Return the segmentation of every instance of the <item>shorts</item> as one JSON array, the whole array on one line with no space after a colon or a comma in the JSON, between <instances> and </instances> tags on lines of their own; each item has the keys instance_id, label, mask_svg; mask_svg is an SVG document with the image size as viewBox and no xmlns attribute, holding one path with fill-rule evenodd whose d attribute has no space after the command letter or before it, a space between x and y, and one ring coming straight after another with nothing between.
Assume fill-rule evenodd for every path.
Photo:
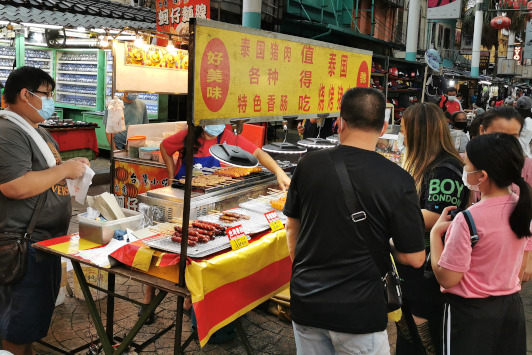
<instances>
[{"instance_id":1,"label":"shorts","mask_svg":"<svg viewBox=\"0 0 532 355\"><path fill-rule=\"evenodd\" d=\"M478 354L487 355L497 355L502 354L523 355L527 354L525 317L523 306L519 293L509 295L484 298L468 299L449 294L445 303L443 331L443 354L464 355Z\"/></svg>"},{"instance_id":2,"label":"shorts","mask_svg":"<svg viewBox=\"0 0 532 355\"><path fill-rule=\"evenodd\" d=\"M2 338L19 345L32 343L46 337L49 328L60 286L61 278L61 266L60 257L48 255L43 255L43 261L36 262L36 250L28 244L27 273L21 281L12 285L0 286L0 334Z\"/></svg>"}]
</instances>

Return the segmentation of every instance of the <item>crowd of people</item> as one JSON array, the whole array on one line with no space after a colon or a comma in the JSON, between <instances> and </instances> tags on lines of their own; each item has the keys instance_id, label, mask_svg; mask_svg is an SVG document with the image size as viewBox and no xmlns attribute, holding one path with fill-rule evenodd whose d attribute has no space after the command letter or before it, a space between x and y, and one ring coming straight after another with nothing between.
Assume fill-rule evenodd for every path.
<instances>
[{"instance_id":1,"label":"crowd of people","mask_svg":"<svg viewBox=\"0 0 532 355\"><path fill-rule=\"evenodd\" d=\"M516 100L515 105L476 111L474 120L469 125L467 116L455 102L455 88L447 90L448 97L441 104L421 103L409 107L403 114L400 134L406 148L402 168L374 152L377 142L386 129L384 96L377 89L355 88L344 93L337 125L341 145L336 148L307 154L298 164L290 186L284 211L287 217L287 239L293 266L291 285L291 313L298 354L323 354L344 353L389 354L386 301L378 263L371 250L369 239L381 245L383 259L393 254L402 283L403 303L397 329L396 354L420 355L445 354L526 354L526 339L524 310L519 294L521 283L529 280L532 274L529 252L532 248L530 225L532 218L530 140L526 127L532 113L532 100L525 96ZM345 196L338 167L343 165L351 181L360 211L352 211Z\"/></svg>"}]
</instances>

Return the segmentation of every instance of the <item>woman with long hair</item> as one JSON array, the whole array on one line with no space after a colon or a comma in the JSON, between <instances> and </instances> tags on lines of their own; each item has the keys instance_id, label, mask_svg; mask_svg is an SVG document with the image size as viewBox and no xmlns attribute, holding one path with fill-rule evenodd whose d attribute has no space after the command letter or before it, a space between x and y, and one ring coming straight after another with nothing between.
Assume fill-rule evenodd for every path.
<instances>
[{"instance_id":1,"label":"woman with long hair","mask_svg":"<svg viewBox=\"0 0 532 355\"><path fill-rule=\"evenodd\" d=\"M406 149L403 167L412 175L415 181L426 229L426 247L428 253L430 246L430 231L445 207L452 206L467 207L469 194L462 181L462 171L463 163L459 154L451 140L449 129L443 112L436 104L422 103L410 107L404 112L401 127ZM398 323L397 355L439 354L441 334L440 330L443 317L443 298L428 262L426 267L418 269L398 264L399 274L403 281L403 293L404 299L403 316Z\"/></svg>"},{"instance_id":2,"label":"woman with long hair","mask_svg":"<svg viewBox=\"0 0 532 355\"><path fill-rule=\"evenodd\" d=\"M444 354L462 355L479 354L487 355L503 354L526 355L526 333L523 306L519 294L521 288L520 275L523 271L522 261L532 248L530 225L532 217L532 201L530 187L521 175L525 160L519 141L513 136L501 132L478 136L467 145L464 172L464 181L468 188L481 193L481 200L467 209L476 229L470 228L464 214L458 214L452 222L448 214L454 207L446 208L431 232L431 260L434 273L445 294ZM519 186L519 197L509 189L512 183ZM445 247L442 239L445 233Z\"/></svg>"}]
</instances>

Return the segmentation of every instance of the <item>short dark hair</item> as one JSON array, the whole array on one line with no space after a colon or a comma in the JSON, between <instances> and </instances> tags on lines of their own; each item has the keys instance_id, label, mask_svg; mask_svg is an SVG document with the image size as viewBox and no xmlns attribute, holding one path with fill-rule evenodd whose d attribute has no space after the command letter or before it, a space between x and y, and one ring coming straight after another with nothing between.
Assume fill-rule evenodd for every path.
<instances>
[{"instance_id":1,"label":"short dark hair","mask_svg":"<svg viewBox=\"0 0 532 355\"><path fill-rule=\"evenodd\" d=\"M471 123L469 127L469 132L471 140L472 139L480 134L479 129L480 131L480 127L483 123L483 120L484 116L488 113L484 112L475 117Z\"/></svg>"},{"instance_id":2,"label":"short dark hair","mask_svg":"<svg viewBox=\"0 0 532 355\"><path fill-rule=\"evenodd\" d=\"M446 89L446 93L453 92L457 92L457 89L453 87L449 87Z\"/></svg>"},{"instance_id":3,"label":"short dark hair","mask_svg":"<svg viewBox=\"0 0 532 355\"><path fill-rule=\"evenodd\" d=\"M372 88L352 88L345 92L341 101L341 106L340 115L347 123L349 127L369 131L379 131L384 127L386 105L385 98L381 92Z\"/></svg>"},{"instance_id":4,"label":"short dark hair","mask_svg":"<svg viewBox=\"0 0 532 355\"><path fill-rule=\"evenodd\" d=\"M483 115L482 124L483 128L486 129L490 126L493 121L497 119L503 118L507 120L515 119L521 124L521 130L524 124L524 119L515 108L508 106L502 106L500 107L496 107L491 109Z\"/></svg>"},{"instance_id":5,"label":"short dark hair","mask_svg":"<svg viewBox=\"0 0 532 355\"><path fill-rule=\"evenodd\" d=\"M33 92L37 90L42 85L50 85L53 91L55 88L55 82L51 76L41 69L27 66L24 66L11 72L6 81L3 95L6 103L11 104L15 104L18 95L23 88Z\"/></svg>"},{"instance_id":6,"label":"short dark hair","mask_svg":"<svg viewBox=\"0 0 532 355\"><path fill-rule=\"evenodd\" d=\"M454 122L456 122L456 118L459 114L463 114L466 115L466 119L467 117L467 116L465 112L463 111L458 111L454 112L451 116L451 120Z\"/></svg>"}]
</instances>

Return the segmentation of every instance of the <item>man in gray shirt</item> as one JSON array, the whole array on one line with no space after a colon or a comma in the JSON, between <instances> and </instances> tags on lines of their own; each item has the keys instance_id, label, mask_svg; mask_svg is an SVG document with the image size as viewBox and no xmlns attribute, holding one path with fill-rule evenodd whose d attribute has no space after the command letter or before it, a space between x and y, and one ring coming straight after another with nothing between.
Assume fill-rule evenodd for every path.
<instances>
[{"instance_id":1,"label":"man in gray shirt","mask_svg":"<svg viewBox=\"0 0 532 355\"><path fill-rule=\"evenodd\" d=\"M127 142L127 131L130 125L144 124L148 123L147 109L145 104L142 100L138 99L138 95L133 93L125 92L121 98L124 103L124 117L126 126L126 130L115 134L114 137L114 143L112 146L112 150L117 149L124 150ZM107 125L108 110L106 108L102 124ZM109 144L111 145L111 133L106 133Z\"/></svg>"}]
</instances>

